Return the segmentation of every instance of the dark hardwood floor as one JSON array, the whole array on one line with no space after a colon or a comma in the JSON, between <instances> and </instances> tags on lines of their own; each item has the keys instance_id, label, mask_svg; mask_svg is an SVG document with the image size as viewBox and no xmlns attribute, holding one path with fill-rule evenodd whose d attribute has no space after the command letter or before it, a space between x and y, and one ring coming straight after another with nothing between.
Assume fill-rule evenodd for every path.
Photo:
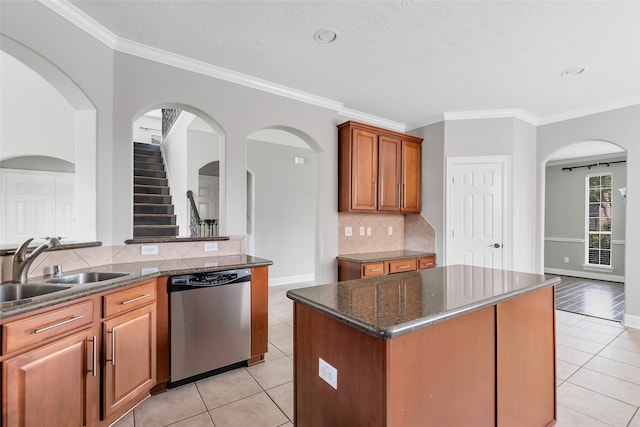
<instances>
[{"instance_id":1,"label":"dark hardwood floor","mask_svg":"<svg viewBox=\"0 0 640 427\"><path fill-rule=\"evenodd\" d=\"M559 276L562 280L561 284L556 287L556 309L620 322L623 320L625 296L624 295L624 284L622 283L595 280L565 276Z\"/></svg>"}]
</instances>

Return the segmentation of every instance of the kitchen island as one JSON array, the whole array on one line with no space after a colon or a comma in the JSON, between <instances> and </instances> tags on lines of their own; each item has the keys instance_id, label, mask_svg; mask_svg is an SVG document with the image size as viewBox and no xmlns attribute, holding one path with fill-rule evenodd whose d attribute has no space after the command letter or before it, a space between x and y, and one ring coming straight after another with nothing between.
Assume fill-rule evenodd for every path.
<instances>
[{"instance_id":1,"label":"kitchen island","mask_svg":"<svg viewBox=\"0 0 640 427\"><path fill-rule=\"evenodd\" d=\"M542 427L555 424L556 415L555 388L555 299L553 286L561 280L533 274L458 265L291 290L286 295L294 301L294 408L295 426L509 426L526 425Z\"/></svg>"}]
</instances>

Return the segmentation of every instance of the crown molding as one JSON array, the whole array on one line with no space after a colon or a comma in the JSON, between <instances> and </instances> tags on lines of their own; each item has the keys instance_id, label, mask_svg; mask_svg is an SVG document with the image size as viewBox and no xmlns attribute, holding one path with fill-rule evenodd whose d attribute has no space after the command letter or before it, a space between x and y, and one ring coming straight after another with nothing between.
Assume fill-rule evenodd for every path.
<instances>
[{"instance_id":1,"label":"crown molding","mask_svg":"<svg viewBox=\"0 0 640 427\"><path fill-rule=\"evenodd\" d=\"M640 98L636 97L633 97L602 105L587 107L558 114L542 117L540 121L539 125L544 125L564 121L586 116L635 105L640 105Z\"/></svg>"},{"instance_id":2,"label":"crown molding","mask_svg":"<svg viewBox=\"0 0 640 427\"><path fill-rule=\"evenodd\" d=\"M383 127L392 130L403 133L406 132L406 126L402 123L382 118L377 116L351 109L347 108L342 108L336 111L339 115L362 122L372 125Z\"/></svg>"},{"instance_id":3,"label":"crown molding","mask_svg":"<svg viewBox=\"0 0 640 427\"><path fill-rule=\"evenodd\" d=\"M418 122L415 122L406 126L406 131L409 131L425 127L445 120L444 115L442 112L441 114L437 114L433 115L429 118Z\"/></svg>"},{"instance_id":4,"label":"crown molding","mask_svg":"<svg viewBox=\"0 0 640 427\"><path fill-rule=\"evenodd\" d=\"M482 119L509 118L516 118L537 127L539 123L538 117L521 109L502 109L500 110L481 110L471 111L449 112L444 112L444 120L447 121L461 120Z\"/></svg>"}]
</instances>

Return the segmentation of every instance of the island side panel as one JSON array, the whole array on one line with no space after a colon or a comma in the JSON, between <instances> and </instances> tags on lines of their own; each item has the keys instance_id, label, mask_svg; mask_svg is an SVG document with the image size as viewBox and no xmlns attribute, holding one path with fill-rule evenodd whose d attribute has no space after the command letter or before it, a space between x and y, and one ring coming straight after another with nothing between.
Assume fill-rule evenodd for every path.
<instances>
[{"instance_id":1,"label":"island side panel","mask_svg":"<svg viewBox=\"0 0 640 427\"><path fill-rule=\"evenodd\" d=\"M320 426L385 426L385 342L361 332L302 304L294 303L294 425L308 427ZM319 377L319 357L337 369L337 390Z\"/></svg>"},{"instance_id":2,"label":"island side panel","mask_svg":"<svg viewBox=\"0 0 640 427\"><path fill-rule=\"evenodd\" d=\"M387 426L475 426L495 426L495 309L493 306L446 321L388 341L388 359Z\"/></svg>"},{"instance_id":3,"label":"island side panel","mask_svg":"<svg viewBox=\"0 0 640 427\"><path fill-rule=\"evenodd\" d=\"M251 289L251 359L247 361L249 365L264 362L264 355L268 350L268 267L265 266L252 268Z\"/></svg>"},{"instance_id":4,"label":"island side panel","mask_svg":"<svg viewBox=\"0 0 640 427\"><path fill-rule=\"evenodd\" d=\"M548 287L497 305L497 378L498 390L497 412L498 426L509 426L520 425L543 426L553 425L556 419L555 370L555 298L554 287Z\"/></svg>"}]
</instances>

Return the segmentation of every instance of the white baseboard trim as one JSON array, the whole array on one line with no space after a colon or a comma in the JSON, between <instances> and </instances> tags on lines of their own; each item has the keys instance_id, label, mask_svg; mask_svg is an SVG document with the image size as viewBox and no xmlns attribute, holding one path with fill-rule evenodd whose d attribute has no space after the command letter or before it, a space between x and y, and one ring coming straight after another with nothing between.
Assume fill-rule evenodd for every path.
<instances>
[{"instance_id":1,"label":"white baseboard trim","mask_svg":"<svg viewBox=\"0 0 640 427\"><path fill-rule=\"evenodd\" d=\"M627 327L636 329L640 329L640 316L625 314L624 316L623 325Z\"/></svg>"},{"instance_id":2,"label":"white baseboard trim","mask_svg":"<svg viewBox=\"0 0 640 427\"><path fill-rule=\"evenodd\" d=\"M625 281L624 276L616 275L612 275L593 272L583 271L569 270L550 268L545 268L544 272L548 274L553 274L584 278L598 280L611 281L615 282L624 283Z\"/></svg>"},{"instance_id":3,"label":"white baseboard trim","mask_svg":"<svg viewBox=\"0 0 640 427\"><path fill-rule=\"evenodd\" d=\"M311 282L315 280L315 275L313 273L309 274L292 276L288 276L276 278L269 278L269 286L276 286L290 284L292 283Z\"/></svg>"}]
</instances>

